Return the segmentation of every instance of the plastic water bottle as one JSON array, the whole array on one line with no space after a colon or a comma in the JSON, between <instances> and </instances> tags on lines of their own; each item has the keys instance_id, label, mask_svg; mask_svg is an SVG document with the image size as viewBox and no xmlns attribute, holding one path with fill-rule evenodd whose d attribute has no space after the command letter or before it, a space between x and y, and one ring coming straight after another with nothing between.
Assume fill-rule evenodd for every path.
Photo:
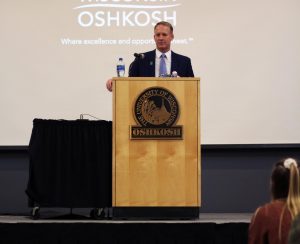
<instances>
[{"instance_id":1,"label":"plastic water bottle","mask_svg":"<svg viewBox=\"0 0 300 244\"><path fill-rule=\"evenodd\" d=\"M125 64L123 60L123 58L119 58L116 68L117 70L117 76L120 77L124 77L125 73Z\"/></svg>"}]
</instances>

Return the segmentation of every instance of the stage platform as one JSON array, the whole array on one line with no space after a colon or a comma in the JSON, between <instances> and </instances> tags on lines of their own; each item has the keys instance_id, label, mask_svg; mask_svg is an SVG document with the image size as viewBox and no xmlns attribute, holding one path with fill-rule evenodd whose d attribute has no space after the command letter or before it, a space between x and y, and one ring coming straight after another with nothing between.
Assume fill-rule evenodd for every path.
<instances>
[{"instance_id":1,"label":"stage platform","mask_svg":"<svg viewBox=\"0 0 300 244\"><path fill-rule=\"evenodd\" d=\"M201 213L198 219L174 220L154 220L138 219L122 220L118 219L106 220L94 220L84 216L72 219L54 218L46 218L37 220L33 220L28 216L22 216L4 215L0 216L0 244L36 244L40 243L45 244L82 244L105 244L109 243L118 244L124 243L133 244L161 243L168 244L193 244L197 243L206 244L230 244L247 244L247 232L251 216L251 214L245 213L219 213Z\"/></svg>"}]
</instances>

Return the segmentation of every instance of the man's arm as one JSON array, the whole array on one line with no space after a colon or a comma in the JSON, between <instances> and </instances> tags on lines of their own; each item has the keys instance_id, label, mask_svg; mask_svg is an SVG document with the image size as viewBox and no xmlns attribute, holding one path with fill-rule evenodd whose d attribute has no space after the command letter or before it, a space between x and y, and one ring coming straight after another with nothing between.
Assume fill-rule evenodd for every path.
<instances>
[{"instance_id":1,"label":"man's arm","mask_svg":"<svg viewBox=\"0 0 300 244\"><path fill-rule=\"evenodd\" d=\"M192 59L188 58L187 71L187 77L194 77L193 69L192 68L191 60Z\"/></svg>"}]
</instances>

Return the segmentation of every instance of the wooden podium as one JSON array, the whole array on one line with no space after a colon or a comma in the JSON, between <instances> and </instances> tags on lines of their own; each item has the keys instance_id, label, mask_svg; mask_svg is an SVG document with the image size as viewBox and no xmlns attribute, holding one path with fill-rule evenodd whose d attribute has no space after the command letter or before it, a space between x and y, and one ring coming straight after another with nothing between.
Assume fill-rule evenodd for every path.
<instances>
[{"instance_id":1,"label":"wooden podium","mask_svg":"<svg viewBox=\"0 0 300 244\"><path fill-rule=\"evenodd\" d=\"M198 217L201 204L201 191L200 187L201 175L200 150L200 78L155 78L151 77L133 78L123 77L113 79L113 161L112 204L114 208L114 217Z\"/></svg>"}]
</instances>

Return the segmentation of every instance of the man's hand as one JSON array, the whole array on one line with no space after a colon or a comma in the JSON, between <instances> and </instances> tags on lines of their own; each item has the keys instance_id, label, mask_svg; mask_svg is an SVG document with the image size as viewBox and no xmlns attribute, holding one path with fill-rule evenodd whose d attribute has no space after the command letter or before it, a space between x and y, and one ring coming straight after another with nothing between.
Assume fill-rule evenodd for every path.
<instances>
[{"instance_id":1,"label":"man's hand","mask_svg":"<svg viewBox=\"0 0 300 244\"><path fill-rule=\"evenodd\" d=\"M113 80L112 79L108 79L106 83L106 86L109 91L112 92L113 82Z\"/></svg>"}]
</instances>

